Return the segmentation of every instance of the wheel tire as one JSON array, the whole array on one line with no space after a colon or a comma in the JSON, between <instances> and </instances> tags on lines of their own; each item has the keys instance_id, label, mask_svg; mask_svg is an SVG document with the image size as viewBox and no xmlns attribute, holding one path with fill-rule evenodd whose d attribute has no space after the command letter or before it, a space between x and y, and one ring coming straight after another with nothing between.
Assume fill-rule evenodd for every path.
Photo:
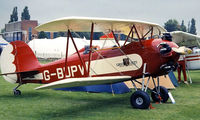
<instances>
[{"instance_id":1,"label":"wheel tire","mask_svg":"<svg viewBox=\"0 0 200 120\"><path fill-rule=\"evenodd\" d=\"M148 109L150 105L150 98L148 94L146 92L142 91L137 91L135 92L131 95L130 100L132 107L138 109Z\"/></svg>"},{"instance_id":2,"label":"wheel tire","mask_svg":"<svg viewBox=\"0 0 200 120\"><path fill-rule=\"evenodd\" d=\"M168 98L169 98L168 91L165 87L161 86L160 87L160 95L162 100L160 101L160 100L157 93L156 88L153 89L151 95L153 101L155 102L163 102L163 103L167 102ZM157 88L158 90L158 87Z\"/></svg>"},{"instance_id":3,"label":"wheel tire","mask_svg":"<svg viewBox=\"0 0 200 120\"><path fill-rule=\"evenodd\" d=\"M21 91L19 90L14 90L14 95L17 96L21 95Z\"/></svg>"}]
</instances>

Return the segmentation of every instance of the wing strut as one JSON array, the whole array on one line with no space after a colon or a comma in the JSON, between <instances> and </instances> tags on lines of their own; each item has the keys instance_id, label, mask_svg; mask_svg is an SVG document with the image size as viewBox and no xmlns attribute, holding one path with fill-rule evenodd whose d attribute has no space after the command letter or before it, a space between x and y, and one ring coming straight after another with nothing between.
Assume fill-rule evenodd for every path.
<instances>
[{"instance_id":1,"label":"wing strut","mask_svg":"<svg viewBox=\"0 0 200 120\"><path fill-rule=\"evenodd\" d=\"M92 54L92 48L93 34L94 28L94 24L93 22L91 26L91 30L90 43L90 48L89 55L88 68L88 76L90 76L89 72L90 74L90 65L92 56L91 52Z\"/></svg>"},{"instance_id":2,"label":"wing strut","mask_svg":"<svg viewBox=\"0 0 200 120\"><path fill-rule=\"evenodd\" d=\"M151 36L151 40L153 37L153 33L154 31L152 26Z\"/></svg>"},{"instance_id":3,"label":"wing strut","mask_svg":"<svg viewBox=\"0 0 200 120\"><path fill-rule=\"evenodd\" d=\"M142 38L143 40L145 38L147 34L149 34L151 32L151 37L152 39L152 34L153 32L150 31L154 31L153 30L153 26Z\"/></svg>"},{"instance_id":4,"label":"wing strut","mask_svg":"<svg viewBox=\"0 0 200 120\"><path fill-rule=\"evenodd\" d=\"M120 46L120 45L117 38L116 37L112 29L112 33L114 37L115 41L118 45L119 48Z\"/></svg>"},{"instance_id":5,"label":"wing strut","mask_svg":"<svg viewBox=\"0 0 200 120\"><path fill-rule=\"evenodd\" d=\"M130 36L130 35L133 31L134 24L131 28L131 29L125 41L123 47L125 45L128 40L128 39Z\"/></svg>"},{"instance_id":6,"label":"wing strut","mask_svg":"<svg viewBox=\"0 0 200 120\"><path fill-rule=\"evenodd\" d=\"M68 33L67 35L67 39L66 50L65 63L65 67L64 76L66 79L66 75L67 63L68 57L68 53L69 39L69 35ZM69 33L69 29L68 32Z\"/></svg>"},{"instance_id":7,"label":"wing strut","mask_svg":"<svg viewBox=\"0 0 200 120\"><path fill-rule=\"evenodd\" d=\"M142 46L143 46L141 40L140 36L135 25L133 25L133 29L134 28L138 38L141 45Z\"/></svg>"},{"instance_id":8,"label":"wing strut","mask_svg":"<svg viewBox=\"0 0 200 120\"><path fill-rule=\"evenodd\" d=\"M79 58L81 62L81 63L83 66L85 72L83 73L87 73L86 76L87 74L88 76L88 72L87 72L85 63L84 63L82 58L81 57L79 51L78 53L78 49L75 43L71 33L69 29L68 28L67 41L67 45L66 52L66 56L65 60L66 58L65 63L65 76L66 78L66 73L67 69L66 71L67 67L67 62L68 56L69 42L69 36L71 39L73 44Z\"/></svg>"},{"instance_id":9,"label":"wing strut","mask_svg":"<svg viewBox=\"0 0 200 120\"><path fill-rule=\"evenodd\" d=\"M133 37L133 27L135 31L141 45L142 46L143 46L141 40L143 38L151 31L153 34L153 26L141 39L140 36L135 25L134 24L131 28L131 29L124 43L124 46L128 40L128 37L129 39L131 32L132 34L132 39ZM152 38L152 35L151 36Z\"/></svg>"},{"instance_id":10,"label":"wing strut","mask_svg":"<svg viewBox=\"0 0 200 120\"><path fill-rule=\"evenodd\" d=\"M78 53L78 49L75 43L70 30L68 29L67 39L66 52L65 66L65 70L67 67L68 57L69 41L69 37L70 37L74 46L74 48L75 48L77 53L82 65L83 65L84 70L86 74L85 76L91 76L89 75L90 71L90 65L92 57L92 50L93 52L92 48L93 50L92 45L93 38L94 28L94 23L92 23L91 25L91 29L90 44L90 49L88 63L88 69L86 69L86 66L82 58L81 57L79 51ZM64 73L65 75L66 78L66 71L67 71L66 69Z\"/></svg>"}]
</instances>

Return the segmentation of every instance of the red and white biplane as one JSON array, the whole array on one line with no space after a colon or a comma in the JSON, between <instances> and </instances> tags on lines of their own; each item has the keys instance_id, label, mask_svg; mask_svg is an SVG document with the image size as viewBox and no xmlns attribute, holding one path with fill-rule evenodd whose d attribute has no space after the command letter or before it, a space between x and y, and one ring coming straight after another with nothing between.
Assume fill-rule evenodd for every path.
<instances>
[{"instance_id":1,"label":"red and white biplane","mask_svg":"<svg viewBox=\"0 0 200 120\"><path fill-rule=\"evenodd\" d=\"M134 83L137 78L142 78L147 77L158 78L158 76L167 74L170 71L175 69L177 61L180 55L189 52L187 48L179 50L178 44L172 42L170 35L166 33L166 30L158 24L140 21L119 19L97 18L75 17L68 17L60 19L54 20L41 25L36 28L39 31L47 31L51 32L60 31L67 31L66 58L43 65L40 64L32 51L28 46L28 45L21 41L15 41L10 43L3 51L1 57L1 71L5 80L12 83L16 83L20 84L14 89L14 94L17 95L21 94L17 87L27 83L36 83L45 84L35 89L59 88L64 87L70 87L103 84L109 84L131 80L136 90L131 96L131 104L134 108L145 109L149 108L150 102L150 98L146 91L148 87L148 81L146 85L143 78L142 85L142 89L138 90ZM127 37L123 45L119 45L119 41L115 36L115 41L118 45L108 48L100 48L97 46L93 46L93 36L94 32L115 33L116 31L122 33L127 36ZM72 36L72 32L90 32L90 46L82 49L78 50ZM165 102L168 100L168 93L167 89L159 85L159 79L158 82L158 86L155 85L151 95L153 100ZM69 46L73 45L76 50L74 54L68 56ZM70 39L73 44L69 44ZM162 37L160 36L164 33Z\"/></svg>"}]
</instances>

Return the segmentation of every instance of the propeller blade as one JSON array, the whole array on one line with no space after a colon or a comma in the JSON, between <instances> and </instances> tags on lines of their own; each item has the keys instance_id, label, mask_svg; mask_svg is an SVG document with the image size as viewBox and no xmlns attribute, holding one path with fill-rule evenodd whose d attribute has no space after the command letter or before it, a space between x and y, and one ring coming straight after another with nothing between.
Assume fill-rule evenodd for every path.
<instances>
[{"instance_id":1,"label":"propeller blade","mask_svg":"<svg viewBox=\"0 0 200 120\"><path fill-rule=\"evenodd\" d=\"M192 50L191 49L184 46L182 46L178 48L172 48L173 52L174 50L175 52L183 55L190 54L192 53Z\"/></svg>"}]
</instances>

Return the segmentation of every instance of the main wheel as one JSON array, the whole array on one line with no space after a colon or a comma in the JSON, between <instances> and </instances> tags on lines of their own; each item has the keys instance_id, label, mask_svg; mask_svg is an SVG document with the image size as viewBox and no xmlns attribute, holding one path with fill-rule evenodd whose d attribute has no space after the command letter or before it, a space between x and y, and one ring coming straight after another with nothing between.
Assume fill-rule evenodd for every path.
<instances>
[{"instance_id":1,"label":"main wheel","mask_svg":"<svg viewBox=\"0 0 200 120\"><path fill-rule=\"evenodd\" d=\"M164 102L163 103L167 102L168 98L169 98L168 91L165 87L161 86L160 87L160 94L156 91L156 88L158 91L158 87L154 88L152 91L151 96L153 101L155 102ZM161 98L161 101L160 101L160 97L162 97ZM161 96L159 97L159 95Z\"/></svg>"},{"instance_id":2,"label":"main wheel","mask_svg":"<svg viewBox=\"0 0 200 120\"><path fill-rule=\"evenodd\" d=\"M142 91L138 91L134 92L131 96L130 101L133 108L140 109L148 109L150 104L150 98L148 94L146 92Z\"/></svg>"},{"instance_id":3,"label":"main wheel","mask_svg":"<svg viewBox=\"0 0 200 120\"><path fill-rule=\"evenodd\" d=\"M13 91L15 96L17 96L21 95L21 91L19 90L15 90Z\"/></svg>"}]
</instances>

